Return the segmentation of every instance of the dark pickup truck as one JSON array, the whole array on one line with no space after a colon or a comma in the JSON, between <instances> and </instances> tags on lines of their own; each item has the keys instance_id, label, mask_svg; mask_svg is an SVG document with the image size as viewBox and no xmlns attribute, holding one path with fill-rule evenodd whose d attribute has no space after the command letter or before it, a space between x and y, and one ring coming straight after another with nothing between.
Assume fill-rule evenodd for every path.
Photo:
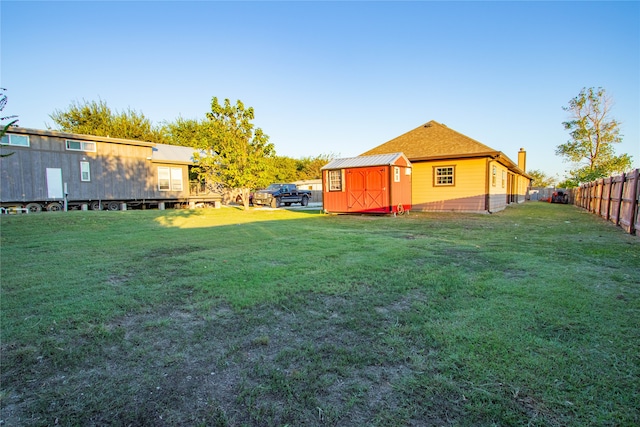
<instances>
[{"instance_id":1,"label":"dark pickup truck","mask_svg":"<svg viewBox=\"0 0 640 427\"><path fill-rule=\"evenodd\" d=\"M253 204L270 206L274 208L284 205L289 206L294 203L299 203L303 206L307 206L311 196L311 190L306 190L298 189L295 184L285 183L270 184L266 189L257 191L253 196Z\"/></svg>"}]
</instances>

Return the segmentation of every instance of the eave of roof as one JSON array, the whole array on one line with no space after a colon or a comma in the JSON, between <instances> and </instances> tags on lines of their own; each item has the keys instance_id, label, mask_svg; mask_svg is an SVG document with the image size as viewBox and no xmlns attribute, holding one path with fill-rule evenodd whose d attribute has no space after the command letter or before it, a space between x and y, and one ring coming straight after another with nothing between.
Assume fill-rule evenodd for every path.
<instances>
[{"instance_id":1,"label":"eave of roof","mask_svg":"<svg viewBox=\"0 0 640 427\"><path fill-rule=\"evenodd\" d=\"M402 157L410 164L409 161L403 153L386 153L384 154L380 154L365 156L365 155L356 157L336 159L333 160L321 168L320 170L364 167L388 165L394 165L398 159Z\"/></svg>"},{"instance_id":2,"label":"eave of roof","mask_svg":"<svg viewBox=\"0 0 640 427\"><path fill-rule=\"evenodd\" d=\"M47 136L57 137L75 140L81 140L97 142L114 143L130 145L153 147L157 144L153 142L106 137L82 134L69 133L65 132L50 130L43 130L18 127L10 127L7 131L7 133L13 133L30 135Z\"/></svg>"}]
</instances>

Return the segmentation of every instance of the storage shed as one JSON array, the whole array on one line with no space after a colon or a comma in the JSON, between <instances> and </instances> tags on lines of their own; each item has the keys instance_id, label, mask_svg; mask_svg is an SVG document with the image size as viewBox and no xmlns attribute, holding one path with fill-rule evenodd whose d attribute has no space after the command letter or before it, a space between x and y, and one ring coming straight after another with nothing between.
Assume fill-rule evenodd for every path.
<instances>
[{"instance_id":1,"label":"storage shed","mask_svg":"<svg viewBox=\"0 0 640 427\"><path fill-rule=\"evenodd\" d=\"M322 168L323 188L323 209L329 213L358 213L393 214L402 213L411 209L412 168L410 162L403 153L386 154L337 159L333 160Z\"/></svg>"}]
</instances>

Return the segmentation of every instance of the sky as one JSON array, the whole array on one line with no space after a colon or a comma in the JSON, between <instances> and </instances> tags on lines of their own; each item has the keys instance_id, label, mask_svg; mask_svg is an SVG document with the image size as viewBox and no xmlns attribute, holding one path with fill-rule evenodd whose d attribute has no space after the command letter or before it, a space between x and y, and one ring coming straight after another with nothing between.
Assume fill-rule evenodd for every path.
<instances>
[{"instance_id":1,"label":"sky","mask_svg":"<svg viewBox=\"0 0 640 427\"><path fill-rule=\"evenodd\" d=\"M9 99L3 115L17 114L22 128L57 129L50 116L54 111L67 109L72 103L102 100L115 112L131 109L143 114L156 125L182 118L202 120L211 108L211 98L239 100L256 111L254 123L268 135L278 155L296 158L323 155L354 157L434 119L516 160L519 148L527 150L527 170L538 169L561 180L573 166L554 154L557 146L571 139L561 123L570 118L563 108L586 87L603 87L615 103L610 117L621 122L622 143L616 145L616 153L630 153L636 168L640 167L640 2L569 2L293 1L226 2L120 1L0 1L0 83Z\"/></svg>"}]
</instances>

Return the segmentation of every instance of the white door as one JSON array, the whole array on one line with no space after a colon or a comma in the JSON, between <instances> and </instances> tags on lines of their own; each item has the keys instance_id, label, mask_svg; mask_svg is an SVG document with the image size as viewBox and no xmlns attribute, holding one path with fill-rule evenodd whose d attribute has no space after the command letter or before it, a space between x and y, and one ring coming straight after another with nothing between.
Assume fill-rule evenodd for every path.
<instances>
[{"instance_id":1,"label":"white door","mask_svg":"<svg viewBox=\"0 0 640 427\"><path fill-rule=\"evenodd\" d=\"M61 168L46 168L47 185L48 193L48 198L53 199L63 199L64 197L63 191L62 172Z\"/></svg>"}]
</instances>

